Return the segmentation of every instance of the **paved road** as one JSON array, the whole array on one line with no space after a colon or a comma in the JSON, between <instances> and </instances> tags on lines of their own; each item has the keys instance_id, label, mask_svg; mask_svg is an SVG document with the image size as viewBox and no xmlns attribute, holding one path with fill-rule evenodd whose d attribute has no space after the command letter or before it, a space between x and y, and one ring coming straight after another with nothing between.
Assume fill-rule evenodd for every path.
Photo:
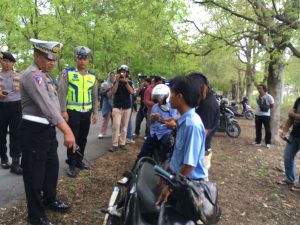
<instances>
[{"instance_id":1,"label":"paved road","mask_svg":"<svg viewBox=\"0 0 300 225\"><path fill-rule=\"evenodd\" d=\"M22 177L11 173L7 170L0 168L0 208L7 207L11 205L16 201L25 198L24 187ZM97 139L98 134L100 125L99 120L96 125L91 125L90 131L89 133L88 140L85 152L85 156L88 160L92 160L98 158L103 154L108 151L108 150L111 145L111 138ZM67 166L65 162L66 156L66 150L63 144L63 137L61 132L57 130L57 136L59 143L58 153L60 163L60 167L59 171L61 177L66 175L66 170ZM135 112L132 116L133 121L135 121ZM111 131L109 127L108 134L111 134Z\"/></svg>"}]
</instances>

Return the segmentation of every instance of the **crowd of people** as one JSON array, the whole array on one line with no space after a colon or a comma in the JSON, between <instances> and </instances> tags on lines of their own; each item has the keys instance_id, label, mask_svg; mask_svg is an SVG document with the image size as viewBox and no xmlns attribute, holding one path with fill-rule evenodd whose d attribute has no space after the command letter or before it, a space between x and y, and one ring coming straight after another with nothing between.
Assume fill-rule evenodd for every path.
<instances>
[{"instance_id":1,"label":"crowd of people","mask_svg":"<svg viewBox=\"0 0 300 225\"><path fill-rule=\"evenodd\" d=\"M51 74L62 47L61 43L53 41L46 41L31 39L34 51L32 64L21 74L15 71L13 67L16 60L10 52L1 52L0 57L2 68L0 76L0 147L1 167L19 175L23 175L24 186L27 200L28 216L29 223L51 225L45 213L45 208L60 212L67 212L70 207L68 203L57 199L56 193L58 174L58 157L57 152L58 142L56 138L56 127L63 133L67 156L66 162L68 166L67 175L73 178L77 176L77 169L90 169L83 161L91 122L95 124L98 119L98 97L101 97L101 110L102 122L100 126L98 138L101 139L108 136L108 128L110 120L112 125L112 144L109 151L113 153L117 151L128 150L128 144L133 143L133 138L141 135L141 122L146 119L145 141L136 160L144 156L152 156L154 148L162 147L159 153L159 163L165 164L169 156L170 163L165 165L168 171L182 174L193 180L208 180L208 171L211 166L212 149L211 142L219 122L219 106L209 81L206 76L199 72L193 72L185 76L177 76L170 81L168 87L161 76L139 80L139 89L135 92L134 83L130 78L130 71L128 65L121 65L114 71L109 72L106 80L98 87L95 73L88 69L91 50L87 47L81 46L75 48L74 67L66 68L60 75L57 87ZM298 98L280 135L283 139L288 140L284 155L286 178L279 183L289 185L293 188L300 191L300 187L295 185L295 156L299 148L300 107ZM267 148L271 148L270 111L275 103L273 97L268 93L265 85L261 84L257 87L259 94L257 101L258 106L255 117L256 136L254 145L261 145L262 137L261 128L265 127L265 143ZM137 95L140 99L140 105L136 115L133 134L131 124L131 118ZM170 193L169 187L165 186L157 200L157 204L167 200ZM9 130L11 164L7 155L6 138ZM288 138L287 134L289 129L293 124L293 130Z\"/></svg>"}]
</instances>

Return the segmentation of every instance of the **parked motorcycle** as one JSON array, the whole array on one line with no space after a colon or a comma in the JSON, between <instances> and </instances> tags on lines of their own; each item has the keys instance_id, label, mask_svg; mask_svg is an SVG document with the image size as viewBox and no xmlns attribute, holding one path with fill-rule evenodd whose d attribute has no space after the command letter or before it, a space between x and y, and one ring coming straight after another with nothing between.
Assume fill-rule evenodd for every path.
<instances>
[{"instance_id":1,"label":"parked motorcycle","mask_svg":"<svg viewBox=\"0 0 300 225\"><path fill-rule=\"evenodd\" d=\"M218 132L226 132L229 137L235 138L239 137L240 133L241 133L241 129L238 123L235 119L234 113L228 106L228 100L225 98L223 98L220 102L220 116L219 125L217 129Z\"/></svg>"},{"instance_id":2,"label":"parked motorcycle","mask_svg":"<svg viewBox=\"0 0 300 225\"><path fill-rule=\"evenodd\" d=\"M254 114L251 107L248 103L248 98L246 97L244 97L241 103L243 108L241 113L238 111L238 107L235 102L231 103L231 105L227 107L230 109L231 109L236 117L244 117L249 120L255 119L254 118Z\"/></svg>"},{"instance_id":3,"label":"parked motorcycle","mask_svg":"<svg viewBox=\"0 0 300 225\"><path fill-rule=\"evenodd\" d=\"M127 189L123 195L119 186L114 187L110 200L108 209L101 211L106 213L103 225L195 225L198 223L183 216L176 212L173 206L168 203L164 203L160 205L155 204L158 197L161 191L160 178L155 174L154 167L157 163L151 158L145 157L140 159L133 170L131 178L126 185Z\"/></svg>"}]
</instances>

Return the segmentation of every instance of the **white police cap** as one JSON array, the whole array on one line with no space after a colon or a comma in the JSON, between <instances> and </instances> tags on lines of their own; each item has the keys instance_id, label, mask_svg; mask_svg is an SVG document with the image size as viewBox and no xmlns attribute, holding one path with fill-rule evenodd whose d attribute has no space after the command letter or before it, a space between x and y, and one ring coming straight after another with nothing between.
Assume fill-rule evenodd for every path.
<instances>
[{"instance_id":1,"label":"white police cap","mask_svg":"<svg viewBox=\"0 0 300 225\"><path fill-rule=\"evenodd\" d=\"M29 40L33 43L34 48L45 55L49 60L55 60L58 58L59 54L60 53L63 46L64 45L58 42L50 41L46 41L35 39L34 40L33 38Z\"/></svg>"},{"instance_id":2,"label":"white police cap","mask_svg":"<svg viewBox=\"0 0 300 225\"><path fill-rule=\"evenodd\" d=\"M76 56L78 58L83 58L88 56L91 51L88 47L83 46L79 46L75 48Z\"/></svg>"}]
</instances>

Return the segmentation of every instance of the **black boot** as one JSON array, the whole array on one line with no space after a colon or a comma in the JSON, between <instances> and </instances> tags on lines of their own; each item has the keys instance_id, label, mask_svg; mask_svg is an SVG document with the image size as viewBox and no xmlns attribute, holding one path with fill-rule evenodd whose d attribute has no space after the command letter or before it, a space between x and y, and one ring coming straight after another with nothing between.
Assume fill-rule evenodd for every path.
<instances>
[{"instance_id":1,"label":"black boot","mask_svg":"<svg viewBox=\"0 0 300 225\"><path fill-rule=\"evenodd\" d=\"M19 162L19 158L13 158L12 161L10 172L13 173L14 173L18 175L22 175L23 171L21 167L20 166Z\"/></svg>"}]
</instances>

